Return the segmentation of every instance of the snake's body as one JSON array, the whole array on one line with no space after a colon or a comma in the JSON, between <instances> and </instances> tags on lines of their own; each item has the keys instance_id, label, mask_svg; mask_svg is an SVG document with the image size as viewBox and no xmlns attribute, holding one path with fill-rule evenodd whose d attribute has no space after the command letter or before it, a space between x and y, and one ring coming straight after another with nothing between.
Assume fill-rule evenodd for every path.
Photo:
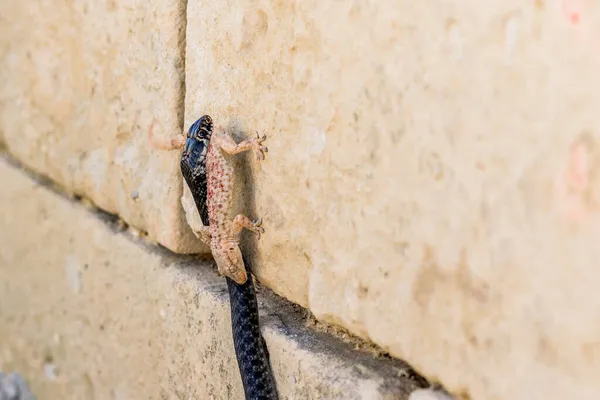
<instances>
[{"instance_id":1,"label":"snake's body","mask_svg":"<svg viewBox=\"0 0 600 400\"><path fill-rule=\"evenodd\" d=\"M260 331L259 322L258 305L247 259L243 257L243 262L248 278L243 284L238 284L232 279L226 277L229 292L234 346L246 399L278 399L269 361L268 352ZM226 162L217 146L211 146L212 122L208 116L203 116L190 127L181 159L181 171L195 201L203 225L220 224L220 220L215 218L215 211L224 200L230 203L232 195L231 185L233 184L232 169Z\"/></svg>"}]
</instances>

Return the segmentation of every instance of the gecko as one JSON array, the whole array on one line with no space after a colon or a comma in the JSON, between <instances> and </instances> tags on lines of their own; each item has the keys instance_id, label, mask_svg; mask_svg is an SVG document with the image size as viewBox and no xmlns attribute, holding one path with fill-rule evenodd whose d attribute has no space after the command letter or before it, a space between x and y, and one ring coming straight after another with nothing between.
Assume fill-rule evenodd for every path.
<instances>
[{"instance_id":1,"label":"gecko","mask_svg":"<svg viewBox=\"0 0 600 400\"><path fill-rule=\"evenodd\" d=\"M267 147L263 145L267 135L243 141L238 144L221 129L214 130L211 117L205 114L191 125L185 138L178 137L157 142L153 137L152 131L154 121L149 130L150 138L155 147L166 149L183 148L180 164L182 174L192 194L203 224L195 233L205 243L209 245L220 274L226 277L230 300L233 339L237 361L244 389L246 400L263 399L276 400L278 396L269 360L268 350L260 331L257 299L252 280L248 276L250 268L239 247L240 232L245 228L254 233L259 238L264 231L261 218L253 221L241 213L231 220L230 215L233 201L234 169L227 161L226 154L232 155L245 151L253 151L258 160L264 160Z\"/></svg>"},{"instance_id":2,"label":"gecko","mask_svg":"<svg viewBox=\"0 0 600 400\"><path fill-rule=\"evenodd\" d=\"M204 115L191 125L185 138L179 137L160 142L153 135L153 123L150 129L150 137L155 146L165 150L183 148L180 164L184 178L191 191L202 220L208 213L208 222L203 220L203 226L193 232L209 247L217 265L219 274L233 279L237 284L244 284L248 278L239 246L240 235L243 229L253 232L259 240L264 230L261 217L252 222L246 215L240 214L230 219L233 201L234 167L226 160L226 155L232 155L247 151L253 151L258 162L264 160L269 149L262 143L267 139L267 135L260 136L237 143L222 128L214 129L211 116Z\"/></svg>"}]
</instances>

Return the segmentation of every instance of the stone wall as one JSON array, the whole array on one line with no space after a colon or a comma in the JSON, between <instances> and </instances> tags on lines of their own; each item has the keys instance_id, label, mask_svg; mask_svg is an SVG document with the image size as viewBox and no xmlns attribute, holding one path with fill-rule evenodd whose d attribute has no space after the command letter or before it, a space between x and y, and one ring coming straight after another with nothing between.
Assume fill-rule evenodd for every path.
<instances>
[{"instance_id":1,"label":"stone wall","mask_svg":"<svg viewBox=\"0 0 600 400\"><path fill-rule=\"evenodd\" d=\"M178 152L156 150L148 140L148 128L156 120L155 133L166 138L181 134L199 115L208 113L235 136L267 133L269 150L265 163L242 157L246 187L243 200L249 215L262 217L266 233L252 252L258 278L277 294L311 310L319 320L336 324L415 366L425 377L442 382L452 393L478 399L595 399L599 397L600 302L593 294L600 281L597 265L600 250L594 243L600 232L600 161L598 116L600 58L594 45L600 31L600 7L591 0L360 2L277 1L171 2L78 2L74 5L49 0L35 3L10 1L0 4L0 141L20 163L49 178L64 190L84 197L172 251L180 253L206 252L188 228L198 221L180 205L190 201L178 169Z\"/></svg>"}]
</instances>

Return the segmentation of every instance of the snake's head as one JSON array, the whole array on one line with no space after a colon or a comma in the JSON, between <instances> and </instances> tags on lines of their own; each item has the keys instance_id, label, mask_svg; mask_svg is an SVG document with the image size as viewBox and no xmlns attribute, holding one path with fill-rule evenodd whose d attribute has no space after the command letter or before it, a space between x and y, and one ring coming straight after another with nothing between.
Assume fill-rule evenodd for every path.
<instances>
[{"instance_id":1,"label":"snake's head","mask_svg":"<svg viewBox=\"0 0 600 400\"><path fill-rule=\"evenodd\" d=\"M212 118L208 115L203 115L191 125L188 131L187 138L190 139L202 140L205 139L210 139L211 133L212 135L213 123Z\"/></svg>"},{"instance_id":2,"label":"snake's head","mask_svg":"<svg viewBox=\"0 0 600 400\"><path fill-rule=\"evenodd\" d=\"M206 154L212 133L213 127L213 122L210 116L204 115L191 125L188 131L182 156L182 167L185 167L189 171L199 172L199 168L204 169Z\"/></svg>"}]
</instances>

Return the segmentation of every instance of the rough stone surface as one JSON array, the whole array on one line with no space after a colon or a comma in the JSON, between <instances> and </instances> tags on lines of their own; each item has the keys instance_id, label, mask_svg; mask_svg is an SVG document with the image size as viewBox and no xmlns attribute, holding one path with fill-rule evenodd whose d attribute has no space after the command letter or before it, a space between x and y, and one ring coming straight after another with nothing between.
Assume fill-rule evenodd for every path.
<instances>
[{"instance_id":1,"label":"rough stone surface","mask_svg":"<svg viewBox=\"0 0 600 400\"><path fill-rule=\"evenodd\" d=\"M30 391L25 381L21 375L17 373L10 373L6 374L0 371L0 400L36 400L34 395Z\"/></svg>"},{"instance_id":2,"label":"rough stone surface","mask_svg":"<svg viewBox=\"0 0 600 400\"><path fill-rule=\"evenodd\" d=\"M600 223L600 135L597 124L600 58L595 45L600 32L600 6L593 0L529 0L381 2L191 1L187 3L184 128L204 112L238 135L257 130L268 134L269 155L260 165L245 157L251 167L244 172L246 212L263 218L266 231L255 253L258 278L278 293L311 309L320 319L337 323L416 365L422 373L445 384L450 391L477 399L599 399L600 298L592 295L600 284L598 238ZM0 135L10 152L30 166L145 231L171 249L186 252L201 248L186 226L179 200L182 193L176 153L150 151L144 134L154 115L159 134L174 135L181 124L183 3L71 3L3 1L0 8Z\"/></svg>"},{"instance_id":3,"label":"rough stone surface","mask_svg":"<svg viewBox=\"0 0 600 400\"><path fill-rule=\"evenodd\" d=\"M442 392L429 389L420 389L412 392L409 397L409 400L454 400L450 397Z\"/></svg>"},{"instance_id":4,"label":"rough stone surface","mask_svg":"<svg viewBox=\"0 0 600 400\"><path fill-rule=\"evenodd\" d=\"M65 2L46 0L32 3L8 0L0 3L0 141L26 165L58 182L69 191L86 196L103 209L120 216L128 223L150 233L151 237L175 251L190 252L205 249L192 234L183 217L180 202L182 188L176 152L155 151L148 143L147 132L154 117L158 120L157 132L181 133L183 114L185 3L162 0L147 3L133 0L100 2L93 1Z\"/></svg>"},{"instance_id":5,"label":"rough stone surface","mask_svg":"<svg viewBox=\"0 0 600 400\"><path fill-rule=\"evenodd\" d=\"M385 347L394 355L415 363L426 376L442 381L452 391L478 400L600 398L600 320L600 298L593 295L599 286L600 168L598 117L600 59L595 45L600 29L598 2L494 0L485 2L437 1L398 2L248 1L188 2L186 69L186 125L205 112L235 131L269 133L267 161L252 163L254 214L263 217L266 233L257 246L258 274L263 282L294 301L307 306L321 319L337 323Z\"/></svg>"},{"instance_id":6,"label":"rough stone surface","mask_svg":"<svg viewBox=\"0 0 600 400\"><path fill-rule=\"evenodd\" d=\"M116 230L113 222L41 186L27 175L0 160L0 177L4 185L0 195L0 353L0 371L20 371L40 399L242 399L243 394L232 343L227 289L223 278L218 277L213 264L159 250ZM397 361L374 357L330 336L307 328L301 316L302 311L263 289L259 298L263 320L263 330L281 399L405 399L419 386L406 365Z\"/></svg>"}]
</instances>

